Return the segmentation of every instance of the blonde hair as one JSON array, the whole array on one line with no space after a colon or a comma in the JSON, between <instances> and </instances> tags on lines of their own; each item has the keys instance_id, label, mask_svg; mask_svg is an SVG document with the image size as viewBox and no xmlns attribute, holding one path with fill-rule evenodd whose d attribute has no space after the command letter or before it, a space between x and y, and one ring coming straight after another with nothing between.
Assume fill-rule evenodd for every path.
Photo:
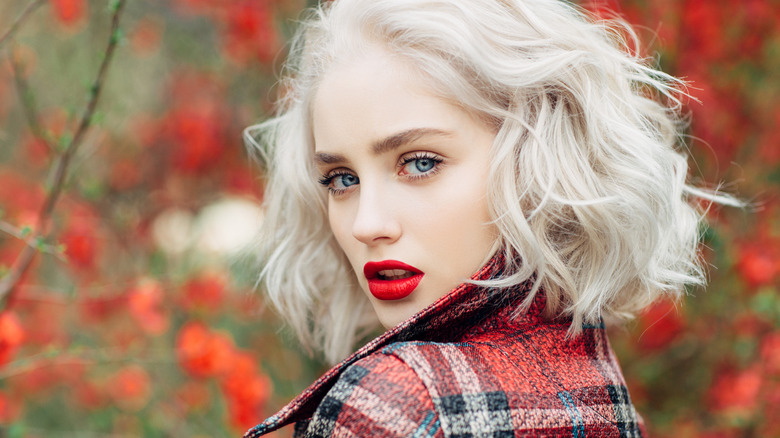
<instances>
[{"instance_id":1,"label":"blonde hair","mask_svg":"<svg viewBox=\"0 0 780 438\"><path fill-rule=\"evenodd\" d=\"M498 248L506 252L507 274L484 284L503 288L535 277L535 286L527 304L541 288L546 296L548 316L571 316L573 333L585 323L630 317L664 294L679 295L686 284L703 284L704 276L697 252L702 215L693 205L696 197L728 202L729 198L686 185L687 159L683 142L679 98L684 94L682 81L651 67L650 63L629 48L639 44L631 28L624 22L595 20L577 6L558 0L336 0L311 10L295 38L281 88L283 92L277 116L244 132L267 168L265 218L257 252L261 265L260 280L274 305L289 322L304 345L322 350L331 362L348 355L358 338L377 321L328 225L326 195L316 182L309 105L318 85L333 64L378 43L414 66L437 94L480 116L497 130L490 171L489 198L493 219L500 233Z\"/></svg>"}]
</instances>

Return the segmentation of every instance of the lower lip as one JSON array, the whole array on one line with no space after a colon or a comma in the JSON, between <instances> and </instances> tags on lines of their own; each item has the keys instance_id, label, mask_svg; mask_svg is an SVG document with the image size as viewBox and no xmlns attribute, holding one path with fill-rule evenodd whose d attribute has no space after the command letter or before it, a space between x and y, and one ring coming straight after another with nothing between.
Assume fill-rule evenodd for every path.
<instances>
[{"instance_id":1,"label":"lower lip","mask_svg":"<svg viewBox=\"0 0 780 438\"><path fill-rule=\"evenodd\" d=\"M373 296L380 300L398 300L406 297L410 295L418 285L424 274L416 274L408 278L393 280L386 280L372 279L368 280L368 286L370 291Z\"/></svg>"}]
</instances>

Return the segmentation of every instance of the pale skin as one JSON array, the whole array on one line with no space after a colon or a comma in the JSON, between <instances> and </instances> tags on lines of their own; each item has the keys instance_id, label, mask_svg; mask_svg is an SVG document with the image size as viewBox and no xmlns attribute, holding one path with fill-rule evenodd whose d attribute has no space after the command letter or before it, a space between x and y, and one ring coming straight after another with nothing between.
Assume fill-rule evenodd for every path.
<instances>
[{"instance_id":1,"label":"pale skin","mask_svg":"<svg viewBox=\"0 0 780 438\"><path fill-rule=\"evenodd\" d=\"M312 110L316 165L328 190L328 215L331 229L354 270L361 287L368 297L381 323L387 328L393 327L421 310L473 275L490 254L497 236L495 227L491 224L487 196L487 181L490 151L496 136L490 127L469 113L432 93L417 73L398 58L377 47L360 56L339 63L324 76L313 101ZM364 272L365 263L396 259L424 273L422 279L409 295L399 299L379 299L371 293Z\"/></svg>"}]
</instances>

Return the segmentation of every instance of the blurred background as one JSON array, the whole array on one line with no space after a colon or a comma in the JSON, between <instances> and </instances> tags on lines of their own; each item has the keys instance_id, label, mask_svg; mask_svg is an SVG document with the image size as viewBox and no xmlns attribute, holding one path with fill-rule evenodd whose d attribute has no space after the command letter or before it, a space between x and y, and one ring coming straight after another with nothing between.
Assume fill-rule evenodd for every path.
<instances>
[{"instance_id":1,"label":"blurred background","mask_svg":"<svg viewBox=\"0 0 780 438\"><path fill-rule=\"evenodd\" d=\"M252 291L256 270L239 255L261 221L262 177L244 151L240 131L270 114L285 46L306 0L2 0L0 10L0 437L237 436L281 407L327 368L301 351L279 320ZM780 0L612 0L586 1L583 5L604 16L616 11L636 26L644 45L637 49L657 59L663 70L687 79L693 99L685 103L693 118L689 131L691 180L710 185L725 182L725 189L754 204L752 210L712 209L702 255L710 266L710 287L692 290L681 305L660 302L627 326L612 331L611 338L636 403L654 437L780 437L780 135Z\"/></svg>"}]
</instances>

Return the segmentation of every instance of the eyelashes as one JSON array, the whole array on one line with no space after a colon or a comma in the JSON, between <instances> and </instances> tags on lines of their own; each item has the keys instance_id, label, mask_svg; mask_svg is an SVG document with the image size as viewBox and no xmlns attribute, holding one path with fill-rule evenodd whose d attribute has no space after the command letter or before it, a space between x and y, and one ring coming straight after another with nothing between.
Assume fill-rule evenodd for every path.
<instances>
[{"instance_id":1,"label":"eyelashes","mask_svg":"<svg viewBox=\"0 0 780 438\"><path fill-rule=\"evenodd\" d=\"M343 193L351 186L359 183L359 178L351 172L344 169L336 169L319 178L318 182L322 185L327 188L330 193L336 195Z\"/></svg>"},{"instance_id":2,"label":"eyelashes","mask_svg":"<svg viewBox=\"0 0 780 438\"><path fill-rule=\"evenodd\" d=\"M437 155L425 152L417 152L410 156L402 157L400 164L402 174L415 179L428 177L437 173L440 169L443 159Z\"/></svg>"},{"instance_id":3,"label":"eyelashes","mask_svg":"<svg viewBox=\"0 0 780 438\"><path fill-rule=\"evenodd\" d=\"M410 180L417 180L427 178L436 174L440 171L443 160L442 156L428 152L416 152L401 157L396 166L398 175ZM319 178L317 182L327 188L330 194L337 196L345 193L351 186L359 184L359 177L352 171L346 168L338 168L330 171Z\"/></svg>"}]
</instances>

